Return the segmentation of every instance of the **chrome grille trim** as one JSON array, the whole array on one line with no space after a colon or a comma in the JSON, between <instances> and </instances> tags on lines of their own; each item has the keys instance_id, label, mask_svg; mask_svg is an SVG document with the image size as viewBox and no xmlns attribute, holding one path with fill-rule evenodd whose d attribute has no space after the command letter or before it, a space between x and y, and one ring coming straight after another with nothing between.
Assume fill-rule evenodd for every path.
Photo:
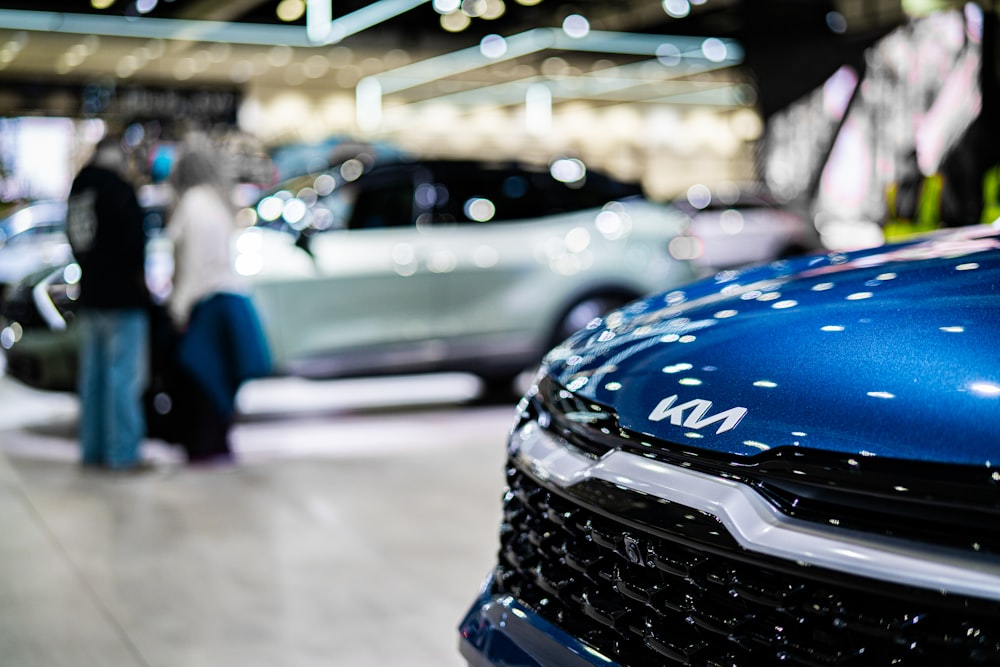
<instances>
[{"instance_id":1,"label":"chrome grille trim","mask_svg":"<svg viewBox=\"0 0 1000 667\"><path fill-rule=\"evenodd\" d=\"M740 545L750 551L845 573L932 590L1000 601L1000 563L987 557L975 558L966 553L823 526L786 517L747 485L614 449L597 460L572 450L534 422L530 422L513 432L510 442L510 456L544 483L570 490L576 483L597 479L708 513L717 518Z\"/></svg>"}]
</instances>

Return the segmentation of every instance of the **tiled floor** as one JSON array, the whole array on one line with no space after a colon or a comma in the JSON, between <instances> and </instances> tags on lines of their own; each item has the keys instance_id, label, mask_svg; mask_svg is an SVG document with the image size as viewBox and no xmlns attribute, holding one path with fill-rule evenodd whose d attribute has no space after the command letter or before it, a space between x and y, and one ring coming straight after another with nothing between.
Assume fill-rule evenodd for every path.
<instances>
[{"instance_id":1,"label":"tiled floor","mask_svg":"<svg viewBox=\"0 0 1000 667\"><path fill-rule=\"evenodd\" d=\"M178 464L176 453L161 442L147 442L147 453L161 462L158 470L137 477L114 477L80 470L75 463L75 400L68 395L39 395L0 377L0 664L4 667L118 667L323 666L443 667L460 665L456 627L493 560L503 477L504 442L513 407L463 407L437 385L417 391L410 380L336 384L324 403L317 400L320 385L263 387L246 393L248 413L233 435L242 463L232 469L190 469ZM391 392L423 396L423 407L401 408ZM292 388L309 398L274 411L263 408L293 396ZM398 406L387 410L373 396Z\"/></svg>"}]
</instances>

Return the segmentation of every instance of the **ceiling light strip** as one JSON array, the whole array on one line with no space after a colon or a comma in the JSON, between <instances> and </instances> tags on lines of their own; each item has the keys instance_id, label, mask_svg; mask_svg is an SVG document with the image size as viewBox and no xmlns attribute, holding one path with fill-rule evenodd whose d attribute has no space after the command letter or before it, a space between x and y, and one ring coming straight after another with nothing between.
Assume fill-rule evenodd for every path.
<instances>
[{"instance_id":1,"label":"ceiling light strip","mask_svg":"<svg viewBox=\"0 0 1000 667\"><path fill-rule=\"evenodd\" d=\"M732 64L742 62L744 55L743 47L733 39L695 36L665 35L603 31L591 31L581 38L570 37L561 29L551 29L554 33L555 48L564 50L654 56L658 54L663 47L668 45L676 48L683 59L709 60L704 49L706 42L710 40L725 48L724 60Z\"/></svg>"},{"instance_id":2,"label":"ceiling light strip","mask_svg":"<svg viewBox=\"0 0 1000 667\"><path fill-rule=\"evenodd\" d=\"M476 70L489 65L504 62L537 52L554 46L556 29L535 28L518 34L506 39L507 49L504 55L491 58L483 56L479 46L470 47L427 59L378 74L377 78L382 84L383 93L388 94L419 86L432 81Z\"/></svg>"},{"instance_id":3,"label":"ceiling light strip","mask_svg":"<svg viewBox=\"0 0 1000 667\"><path fill-rule=\"evenodd\" d=\"M223 42L260 45L285 44L291 46L309 46L304 29L300 26L252 24L236 24L218 21L153 18L148 17L134 18L129 17L21 10L0 10L0 25L5 29L138 38L212 42Z\"/></svg>"},{"instance_id":4,"label":"ceiling light strip","mask_svg":"<svg viewBox=\"0 0 1000 667\"><path fill-rule=\"evenodd\" d=\"M681 36L667 36L595 31L581 38L570 38L559 28L536 28L506 38L506 52L498 57L487 57L475 46L410 64L376 75L382 86L383 94L390 94L495 64L508 61L548 49L636 55L655 56L662 47L668 44L675 47L684 61L706 63L711 63L710 68L726 67L741 64L744 51L738 42L728 39ZM725 55L719 60L709 60L702 49L707 39L715 39L724 50Z\"/></svg>"},{"instance_id":5,"label":"ceiling light strip","mask_svg":"<svg viewBox=\"0 0 1000 667\"><path fill-rule=\"evenodd\" d=\"M739 88L743 85L737 82L703 81L692 81L679 78L726 69L732 65L706 62L667 67L655 60L644 60L635 63L607 68L573 77L538 75L518 80L488 85L471 84L475 88L448 94L433 93L428 97L437 103L442 102L463 106L477 106L486 101L499 105L515 105L523 103L527 88L532 84L545 83L550 87L553 101L580 99L650 102L663 97L663 89L682 91L671 95L678 95L715 87L728 87ZM746 102L732 101L732 106L744 106ZM661 87L650 93L650 83ZM678 103L689 104L685 98L678 97ZM660 76L650 77L649 71L657 72ZM633 95L627 90L637 90Z\"/></svg>"},{"instance_id":6,"label":"ceiling light strip","mask_svg":"<svg viewBox=\"0 0 1000 667\"><path fill-rule=\"evenodd\" d=\"M400 15L430 1L431 0L379 0L335 20L330 23L330 30L325 40L318 43L310 42L314 45L319 45L335 43L347 37L361 32Z\"/></svg>"},{"instance_id":7,"label":"ceiling light strip","mask_svg":"<svg viewBox=\"0 0 1000 667\"><path fill-rule=\"evenodd\" d=\"M134 17L25 10L0 10L0 28L4 29L154 39L230 43L266 46L283 45L302 47L313 47L318 45L309 40L305 28L295 25L255 24L219 21ZM365 30L427 2L429 0L380 0L331 22L325 43L337 41Z\"/></svg>"}]
</instances>

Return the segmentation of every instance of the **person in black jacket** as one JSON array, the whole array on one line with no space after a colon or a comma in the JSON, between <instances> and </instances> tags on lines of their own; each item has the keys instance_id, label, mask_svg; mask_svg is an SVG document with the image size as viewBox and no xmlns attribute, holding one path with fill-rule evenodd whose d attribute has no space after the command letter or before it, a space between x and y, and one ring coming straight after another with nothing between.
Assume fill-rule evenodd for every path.
<instances>
[{"instance_id":1,"label":"person in black jacket","mask_svg":"<svg viewBox=\"0 0 1000 667\"><path fill-rule=\"evenodd\" d=\"M99 142L92 158L77 175L71 187L67 216L67 233L76 259L81 269L79 304L80 356L79 389L81 411L79 431L82 465L116 470L137 470L145 467L140 458L140 445L146 431L142 395L148 379L149 312L151 300L145 281L145 236L142 212L133 187L125 178L127 156L118 137L107 137Z\"/></svg>"}]
</instances>

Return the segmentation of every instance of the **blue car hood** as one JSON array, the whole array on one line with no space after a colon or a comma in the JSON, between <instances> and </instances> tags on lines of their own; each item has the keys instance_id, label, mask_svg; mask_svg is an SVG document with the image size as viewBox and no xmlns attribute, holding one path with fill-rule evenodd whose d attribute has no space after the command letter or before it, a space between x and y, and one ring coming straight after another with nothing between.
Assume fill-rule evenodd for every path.
<instances>
[{"instance_id":1,"label":"blue car hood","mask_svg":"<svg viewBox=\"0 0 1000 667\"><path fill-rule=\"evenodd\" d=\"M991 466L1000 462L1000 240L992 227L980 226L936 234L913 242L859 252L808 257L738 272L726 272L676 291L644 299L591 324L550 353L544 368L556 381L581 396L615 410L624 429L690 448L736 457L751 457L779 447L801 447L856 455Z\"/></svg>"}]
</instances>

